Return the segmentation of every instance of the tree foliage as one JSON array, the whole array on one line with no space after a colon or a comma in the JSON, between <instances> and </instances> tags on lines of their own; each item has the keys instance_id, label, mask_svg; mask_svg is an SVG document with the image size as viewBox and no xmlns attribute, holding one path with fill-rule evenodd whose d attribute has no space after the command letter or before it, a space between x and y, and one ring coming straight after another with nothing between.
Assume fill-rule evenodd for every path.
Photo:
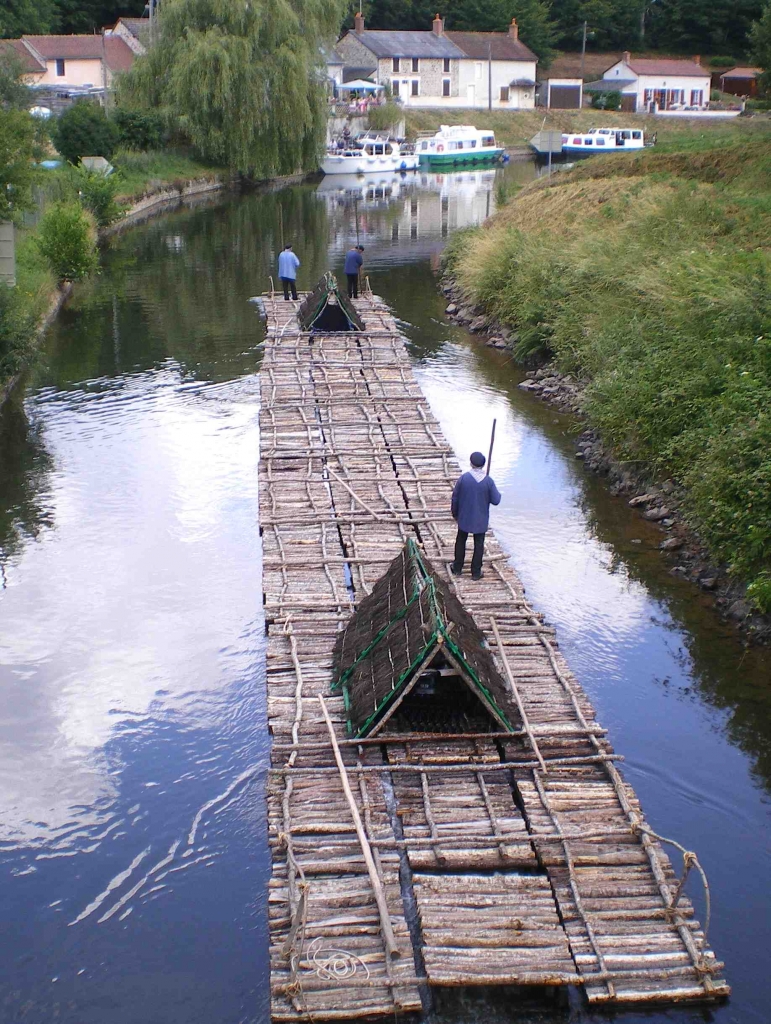
<instances>
[{"instance_id":1,"label":"tree foliage","mask_svg":"<svg viewBox=\"0 0 771 1024\"><path fill-rule=\"evenodd\" d=\"M759 20L753 24L750 36L752 51L752 57L763 70L760 83L766 92L771 91L771 1L766 6Z\"/></svg>"},{"instance_id":2,"label":"tree foliage","mask_svg":"<svg viewBox=\"0 0 771 1024\"><path fill-rule=\"evenodd\" d=\"M599 50L649 47L676 53L728 53L739 56L747 52L747 35L753 20L761 15L762 0L736 0L731 4L706 3L702 0L447 0L439 5L423 0L370 0L363 8L369 28L428 30L435 12L440 10L448 29L503 30L514 15L519 22L522 40L541 57L554 44L565 50L580 49L585 21L589 32L588 49Z\"/></svg>"},{"instance_id":3,"label":"tree foliage","mask_svg":"<svg viewBox=\"0 0 771 1024\"><path fill-rule=\"evenodd\" d=\"M83 156L102 156L109 159L117 146L119 134L117 127L106 115L104 109L98 104L89 100L82 100L69 106L58 119L53 128L52 133L53 142L60 154L71 163L76 164Z\"/></svg>"},{"instance_id":4,"label":"tree foliage","mask_svg":"<svg viewBox=\"0 0 771 1024\"><path fill-rule=\"evenodd\" d=\"M648 41L654 46L675 52L696 53L729 53L733 55L746 54L748 47L748 36L753 20L759 17L762 7L762 0L735 0L730 4L706 3L701 0L659 0L650 7Z\"/></svg>"},{"instance_id":5,"label":"tree foliage","mask_svg":"<svg viewBox=\"0 0 771 1024\"><path fill-rule=\"evenodd\" d=\"M0 220L14 219L20 212L32 208L32 188L35 172L32 164L35 149L36 127L33 119L26 111L0 108Z\"/></svg>"},{"instance_id":6,"label":"tree foliage","mask_svg":"<svg viewBox=\"0 0 771 1024\"><path fill-rule=\"evenodd\" d=\"M517 21L521 39L543 61L548 61L553 52L552 48L556 35L556 24L551 20L550 5L546 0L465 0L457 4L447 28L470 31L506 31L514 17Z\"/></svg>"},{"instance_id":7,"label":"tree foliage","mask_svg":"<svg viewBox=\"0 0 771 1024\"><path fill-rule=\"evenodd\" d=\"M58 14L56 0L3 0L0 10L0 37L9 38L16 38L23 34L44 34L53 31L58 24Z\"/></svg>"},{"instance_id":8,"label":"tree foliage","mask_svg":"<svg viewBox=\"0 0 771 1024\"><path fill-rule=\"evenodd\" d=\"M7 47L0 47L0 105L4 107L21 108L28 104L30 97L30 90L24 81L24 70L20 56L12 48Z\"/></svg>"},{"instance_id":9,"label":"tree foliage","mask_svg":"<svg viewBox=\"0 0 771 1024\"><path fill-rule=\"evenodd\" d=\"M229 0L165 0L158 18L158 40L120 81L119 100L137 108L149 107L177 117L184 131L204 158L228 165L232 170L259 177L291 173L314 165L325 131L325 84L319 43L334 38L344 14L344 0L255 0L237 5Z\"/></svg>"}]
</instances>

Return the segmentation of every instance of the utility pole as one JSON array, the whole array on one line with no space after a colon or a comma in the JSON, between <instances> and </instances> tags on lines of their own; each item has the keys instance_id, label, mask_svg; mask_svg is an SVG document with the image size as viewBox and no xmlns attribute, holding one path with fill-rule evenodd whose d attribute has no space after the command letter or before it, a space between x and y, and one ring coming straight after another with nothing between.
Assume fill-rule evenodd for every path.
<instances>
[{"instance_id":1,"label":"utility pole","mask_svg":"<svg viewBox=\"0 0 771 1024\"><path fill-rule=\"evenodd\" d=\"M583 81L584 75L584 70L585 56L587 37L587 23L586 19L583 23L582 48L581 52L580 73L580 77Z\"/></svg>"}]
</instances>

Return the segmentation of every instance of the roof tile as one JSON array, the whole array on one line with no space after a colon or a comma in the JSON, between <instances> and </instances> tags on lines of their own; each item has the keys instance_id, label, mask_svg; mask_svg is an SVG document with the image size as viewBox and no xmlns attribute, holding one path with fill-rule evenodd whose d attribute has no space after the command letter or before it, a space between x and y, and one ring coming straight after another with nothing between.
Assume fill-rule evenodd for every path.
<instances>
[{"instance_id":1,"label":"roof tile","mask_svg":"<svg viewBox=\"0 0 771 1024\"><path fill-rule=\"evenodd\" d=\"M449 38L449 34L439 35L431 31L398 31L366 30L360 33L350 33L379 58L397 57L436 58L459 58L465 55Z\"/></svg>"},{"instance_id":2,"label":"roof tile","mask_svg":"<svg viewBox=\"0 0 771 1024\"><path fill-rule=\"evenodd\" d=\"M672 77L682 76L693 77L709 77L709 71L703 68L692 60L633 58L627 64L637 75L666 75Z\"/></svg>"},{"instance_id":3,"label":"roof tile","mask_svg":"<svg viewBox=\"0 0 771 1024\"><path fill-rule=\"evenodd\" d=\"M507 33L477 32L449 31L444 34L462 50L467 57L474 59L488 59L488 54L493 60L526 61L538 61L536 55L520 41L514 39Z\"/></svg>"}]
</instances>

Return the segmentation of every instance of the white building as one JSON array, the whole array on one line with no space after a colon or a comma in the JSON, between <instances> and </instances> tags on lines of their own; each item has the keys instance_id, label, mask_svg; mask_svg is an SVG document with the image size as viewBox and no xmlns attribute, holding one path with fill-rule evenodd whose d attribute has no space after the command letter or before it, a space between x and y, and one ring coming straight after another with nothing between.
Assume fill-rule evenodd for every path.
<instances>
[{"instance_id":1,"label":"white building","mask_svg":"<svg viewBox=\"0 0 771 1024\"><path fill-rule=\"evenodd\" d=\"M365 31L363 16L357 13L353 31L348 32L335 47L346 62L344 73L346 80L367 75L379 84L389 86L393 95L407 106L512 109L532 108L535 104L535 86L537 57L519 40L516 19L506 33L445 32L442 19L437 15L430 31Z\"/></svg>"},{"instance_id":2,"label":"white building","mask_svg":"<svg viewBox=\"0 0 771 1024\"><path fill-rule=\"evenodd\" d=\"M633 58L627 50L620 60L607 69L600 80L587 84L584 88L587 93L618 91L622 97L622 110L633 112L650 111L656 106L659 110L704 109L709 104L711 79L709 73L701 68L698 56L690 60Z\"/></svg>"}]
</instances>

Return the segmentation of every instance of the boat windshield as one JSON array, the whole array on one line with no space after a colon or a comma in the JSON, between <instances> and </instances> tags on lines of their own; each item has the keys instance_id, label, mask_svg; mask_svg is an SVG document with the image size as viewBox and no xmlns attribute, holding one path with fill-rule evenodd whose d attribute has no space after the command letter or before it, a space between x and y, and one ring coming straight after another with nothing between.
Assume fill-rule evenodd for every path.
<instances>
[{"instance_id":1,"label":"boat windshield","mask_svg":"<svg viewBox=\"0 0 771 1024\"><path fill-rule=\"evenodd\" d=\"M484 146L495 147L495 138L493 134L482 135L481 141L481 145Z\"/></svg>"}]
</instances>

